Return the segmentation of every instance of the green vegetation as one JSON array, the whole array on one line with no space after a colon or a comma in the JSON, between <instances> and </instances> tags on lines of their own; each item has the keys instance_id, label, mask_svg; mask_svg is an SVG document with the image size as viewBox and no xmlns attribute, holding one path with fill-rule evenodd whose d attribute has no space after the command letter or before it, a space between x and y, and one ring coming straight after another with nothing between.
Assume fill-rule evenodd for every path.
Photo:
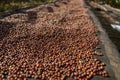
<instances>
[{"instance_id":1,"label":"green vegetation","mask_svg":"<svg viewBox=\"0 0 120 80\"><path fill-rule=\"evenodd\" d=\"M120 8L120 0L93 0L96 2L103 1L108 4L114 7L119 8Z\"/></svg>"},{"instance_id":2,"label":"green vegetation","mask_svg":"<svg viewBox=\"0 0 120 80\"><path fill-rule=\"evenodd\" d=\"M116 0L116 3L119 4L120 4L120 0Z\"/></svg>"},{"instance_id":3,"label":"green vegetation","mask_svg":"<svg viewBox=\"0 0 120 80\"><path fill-rule=\"evenodd\" d=\"M0 0L0 14L4 12L9 12L9 11L18 9L30 6L31 5L37 5L42 4L47 2L51 2L54 0Z\"/></svg>"}]
</instances>

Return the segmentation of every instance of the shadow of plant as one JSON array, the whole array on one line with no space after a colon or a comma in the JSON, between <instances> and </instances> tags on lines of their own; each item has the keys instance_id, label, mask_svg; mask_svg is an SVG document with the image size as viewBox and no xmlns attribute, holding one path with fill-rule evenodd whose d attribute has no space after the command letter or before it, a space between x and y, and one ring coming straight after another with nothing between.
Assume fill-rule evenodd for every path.
<instances>
[{"instance_id":1,"label":"shadow of plant","mask_svg":"<svg viewBox=\"0 0 120 80\"><path fill-rule=\"evenodd\" d=\"M9 34L10 30L10 27L11 29L14 25L15 27L15 24L10 22L8 22L0 21L0 40L1 40Z\"/></svg>"},{"instance_id":2,"label":"shadow of plant","mask_svg":"<svg viewBox=\"0 0 120 80\"><path fill-rule=\"evenodd\" d=\"M35 11L30 11L26 14L28 14L28 22L31 23L35 23L35 22L37 18L37 12Z\"/></svg>"},{"instance_id":3,"label":"shadow of plant","mask_svg":"<svg viewBox=\"0 0 120 80\"><path fill-rule=\"evenodd\" d=\"M51 7L47 7L48 12L54 12L53 8Z\"/></svg>"}]
</instances>

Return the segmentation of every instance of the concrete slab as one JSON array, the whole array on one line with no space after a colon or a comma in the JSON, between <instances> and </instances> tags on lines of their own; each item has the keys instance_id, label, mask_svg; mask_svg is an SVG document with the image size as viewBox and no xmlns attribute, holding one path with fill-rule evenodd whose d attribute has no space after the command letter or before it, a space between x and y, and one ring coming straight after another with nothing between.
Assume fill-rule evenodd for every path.
<instances>
[{"instance_id":1,"label":"concrete slab","mask_svg":"<svg viewBox=\"0 0 120 80\"><path fill-rule=\"evenodd\" d=\"M97 17L95 15L90 9L90 7L85 4L84 3L85 8L89 9L88 10L88 15L89 13L90 17L93 21L93 22L98 30L99 30L99 35L98 36L102 43L103 47L102 46L103 50L102 48L103 54L104 56L99 58L98 56L98 58L104 62L106 63L106 69L108 72L110 76L109 78L105 78L97 77L93 78L93 80L102 80L100 79L105 80L120 80L120 75L119 77L120 73L120 68L119 70L120 66L120 56L118 50L117 50L115 45L112 43L104 29L103 29L101 24Z\"/></svg>"}]
</instances>

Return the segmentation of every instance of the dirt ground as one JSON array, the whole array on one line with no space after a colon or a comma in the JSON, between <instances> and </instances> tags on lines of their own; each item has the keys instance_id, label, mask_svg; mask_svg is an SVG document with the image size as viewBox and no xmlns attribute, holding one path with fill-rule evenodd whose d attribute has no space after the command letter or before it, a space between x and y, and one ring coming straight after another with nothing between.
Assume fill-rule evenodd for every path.
<instances>
[{"instance_id":1,"label":"dirt ground","mask_svg":"<svg viewBox=\"0 0 120 80\"><path fill-rule=\"evenodd\" d=\"M60 0L56 1L56 2L44 5L41 5L37 7L26 10L25 13L19 13L8 16L2 19L0 19L0 79L13 80L23 80L21 79L28 80L32 80L30 79L37 80L73 80L102 80L100 79L107 80L119 80L119 59L120 59L117 54L117 51L108 38L105 32L101 27L101 26L94 15L86 5L85 5L83 0L64 0L58 1Z\"/></svg>"}]
</instances>

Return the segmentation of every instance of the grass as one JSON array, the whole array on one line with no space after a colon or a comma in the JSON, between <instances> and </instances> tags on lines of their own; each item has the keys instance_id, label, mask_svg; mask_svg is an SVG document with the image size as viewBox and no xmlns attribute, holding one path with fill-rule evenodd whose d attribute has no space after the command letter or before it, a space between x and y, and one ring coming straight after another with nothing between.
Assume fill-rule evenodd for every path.
<instances>
[{"instance_id":1,"label":"grass","mask_svg":"<svg viewBox=\"0 0 120 80\"><path fill-rule=\"evenodd\" d=\"M38 5L43 4L47 2L51 2L54 0L31 0L31 2L28 0L24 0L18 1L20 0L17 1L13 0L9 1L9 2L5 0L6 1L0 1L0 14L5 13L3 12L7 12L18 9L30 6L31 5Z\"/></svg>"}]
</instances>

